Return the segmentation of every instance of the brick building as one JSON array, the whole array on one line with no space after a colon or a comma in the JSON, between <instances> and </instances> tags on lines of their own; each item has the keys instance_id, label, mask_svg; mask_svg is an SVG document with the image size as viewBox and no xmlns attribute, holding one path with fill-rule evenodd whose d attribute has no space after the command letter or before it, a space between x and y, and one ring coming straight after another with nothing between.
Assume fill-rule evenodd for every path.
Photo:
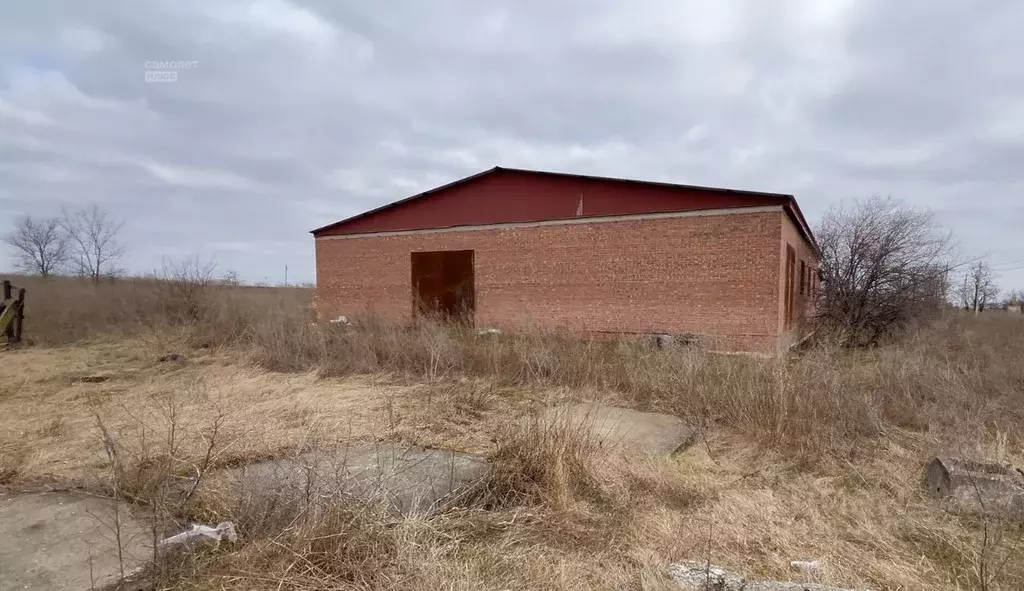
<instances>
[{"instance_id":1,"label":"brick building","mask_svg":"<svg viewBox=\"0 0 1024 591\"><path fill-rule=\"evenodd\" d=\"M545 326L594 336L697 333L714 349L775 353L793 344L809 330L807 320L817 285L818 249L793 196L786 195L533 171L498 167L314 230L318 280L313 303L320 318L375 316L402 322L425 312L461 316L479 327Z\"/></svg>"}]
</instances>

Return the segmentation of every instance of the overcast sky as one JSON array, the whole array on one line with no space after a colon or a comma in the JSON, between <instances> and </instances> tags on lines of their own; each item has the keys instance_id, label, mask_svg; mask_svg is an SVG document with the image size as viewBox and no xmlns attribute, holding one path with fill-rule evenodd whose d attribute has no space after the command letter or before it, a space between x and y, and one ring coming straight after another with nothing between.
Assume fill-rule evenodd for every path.
<instances>
[{"instance_id":1,"label":"overcast sky","mask_svg":"<svg viewBox=\"0 0 1024 591\"><path fill-rule=\"evenodd\" d=\"M1024 3L1013 0L950 1L570 0L405 0L377 2L330 0L0 0L0 212L6 222L17 214L54 215L62 205L97 204L125 219L126 267L135 273L156 269L162 256L201 255L251 281L282 281L285 264L293 281L313 281L313 242L308 230L491 166L501 165L793 193L813 224L829 206L854 197L880 193L934 209L971 255L989 255L1006 288L1024 286ZM181 61L174 82L146 82L147 62Z\"/></svg>"}]
</instances>

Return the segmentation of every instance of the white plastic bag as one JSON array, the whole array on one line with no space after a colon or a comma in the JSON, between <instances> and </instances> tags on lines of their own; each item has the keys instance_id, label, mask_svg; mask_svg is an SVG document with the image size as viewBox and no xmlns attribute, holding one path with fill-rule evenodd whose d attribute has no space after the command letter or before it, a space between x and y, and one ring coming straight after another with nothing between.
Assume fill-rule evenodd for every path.
<instances>
[{"instance_id":1,"label":"white plastic bag","mask_svg":"<svg viewBox=\"0 0 1024 591\"><path fill-rule=\"evenodd\" d=\"M192 528L176 535L161 540L158 544L159 547L165 547L186 544L196 541L213 541L219 544L221 540L237 541L238 537L233 522L228 521L217 524L213 527L207 525L197 524L192 524Z\"/></svg>"}]
</instances>

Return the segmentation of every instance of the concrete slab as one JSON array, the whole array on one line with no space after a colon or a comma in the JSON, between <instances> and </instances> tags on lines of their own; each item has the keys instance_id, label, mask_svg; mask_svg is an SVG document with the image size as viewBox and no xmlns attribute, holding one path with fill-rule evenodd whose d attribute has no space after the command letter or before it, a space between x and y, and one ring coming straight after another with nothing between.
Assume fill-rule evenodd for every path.
<instances>
[{"instance_id":1,"label":"concrete slab","mask_svg":"<svg viewBox=\"0 0 1024 591\"><path fill-rule=\"evenodd\" d=\"M641 412L630 409L594 403L583 403L549 408L541 414L542 420L563 422L576 428L587 427L601 445L636 453L645 453L653 455L669 455L683 450L690 446L695 439L696 430L678 417L664 414Z\"/></svg>"},{"instance_id":2,"label":"concrete slab","mask_svg":"<svg viewBox=\"0 0 1024 591\"><path fill-rule=\"evenodd\" d=\"M0 493L0 578L0 590L33 590L46 591L60 589L79 591L94 588L98 589L118 581L121 573L117 539L114 532L115 514L113 501L109 499L60 493ZM121 545L125 575L143 567L152 557L152 535L149 529L129 516L122 504L120 513Z\"/></svg>"},{"instance_id":3,"label":"concrete slab","mask_svg":"<svg viewBox=\"0 0 1024 591\"><path fill-rule=\"evenodd\" d=\"M214 477L210 487L223 489L226 484L229 490L281 500L307 500L318 507L347 498L367 500L380 499L392 510L401 514L429 511L466 493L484 476L488 464L482 456L389 442L357 444L333 453L317 452L229 469Z\"/></svg>"}]
</instances>

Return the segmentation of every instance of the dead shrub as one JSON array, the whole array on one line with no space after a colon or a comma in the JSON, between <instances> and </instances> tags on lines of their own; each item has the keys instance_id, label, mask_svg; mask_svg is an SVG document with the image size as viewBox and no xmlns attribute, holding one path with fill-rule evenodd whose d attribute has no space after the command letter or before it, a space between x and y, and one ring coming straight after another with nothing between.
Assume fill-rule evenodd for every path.
<instances>
[{"instance_id":1,"label":"dead shrub","mask_svg":"<svg viewBox=\"0 0 1024 591\"><path fill-rule=\"evenodd\" d=\"M596 472L605 456L590 432L590 426L583 421L575 422L560 418L548 420L535 415L523 421L510 423L497 438L497 450L492 456L486 480L485 505L497 507L543 503L551 508L568 508L578 500L593 501L602 499L601 487Z\"/></svg>"},{"instance_id":2,"label":"dead shrub","mask_svg":"<svg viewBox=\"0 0 1024 591\"><path fill-rule=\"evenodd\" d=\"M197 256L176 261L164 257L162 267L156 278L159 291L159 300L163 308L162 315L173 324L190 324L203 319L205 309L210 305L208 300L212 295L212 289L215 285L214 274L216 266L214 262L201 260Z\"/></svg>"},{"instance_id":3,"label":"dead shrub","mask_svg":"<svg viewBox=\"0 0 1024 591\"><path fill-rule=\"evenodd\" d=\"M392 521L371 507L353 503L338 503L314 519L306 519L300 516L289 521L278 521L279 529L272 535L260 537L267 542L257 542L245 552L245 563L260 565L260 571L267 572L288 573L286 588L307 589L311 586L318 588L336 588L350 586L369 588L385 587L402 579L400 553L402 542ZM258 581L263 575L240 564L236 576L250 577ZM302 558L296 565L296 557Z\"/></svg>"},{"instance_id":4,"label":"dead shrub","mask_svg":"<svg viewBox=\"0 0 1024 591\"><path fill-rule=\"evenodd\" d=\"M948 272L956 265L952 237L937 224L931 212L902 205L894 200L873 197L853 203L851 208L831 208L825 215L816 232L822 255L821 273L822 289L818 313L824 328L831 331L846 344L854 346L876 345L900 333L918 321L934 319L945 305L949 284Z\"/></svg>"}]
</instances>

